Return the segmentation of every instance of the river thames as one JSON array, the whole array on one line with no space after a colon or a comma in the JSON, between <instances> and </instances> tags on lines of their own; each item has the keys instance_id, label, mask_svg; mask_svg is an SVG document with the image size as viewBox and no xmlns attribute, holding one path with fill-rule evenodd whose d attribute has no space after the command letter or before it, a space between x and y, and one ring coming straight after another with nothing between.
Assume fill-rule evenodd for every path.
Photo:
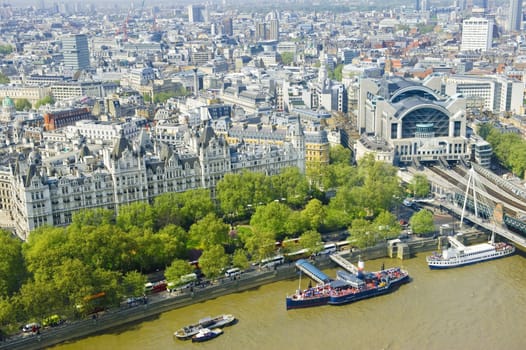
<instances>
[{"instance_id":1,"label":"river thames","mask_svg":"<svg viewBox=\"0 0 526 350\"><path fill-rule=\"evenodd\" d=\"M424 254L403 261L389 258L365 261L365 269L371 271L380 269L383 262L388 267L401 265L409 271L412 281L390 294L342 306L328 306L286 311L284 298L298 288L299 279L277 282L248 291L233 294L164 313L155 318L118 328L109 332L53 347L57 350L99 349L123 350L146 349L325 349L516 349L526 349L526 338L524 334L526 327L526 256L521 252L511 257L450 270L428 270ZM224 334L208 342L199 344L173 339L173 333L176 329L207 316L213 316L225 313L232 313L239 319L239 323L224 329ZM304 288L309 284L305 276L300 283ZM325 270L329 276L334 276L336 270Z\"/></svg>"}]
</instances>

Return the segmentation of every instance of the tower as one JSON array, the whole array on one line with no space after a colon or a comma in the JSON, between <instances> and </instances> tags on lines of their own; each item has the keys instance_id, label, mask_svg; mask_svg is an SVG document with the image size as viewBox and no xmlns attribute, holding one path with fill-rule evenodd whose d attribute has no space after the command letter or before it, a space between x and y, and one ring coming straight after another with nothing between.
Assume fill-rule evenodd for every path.
<instances>
[{"instance_id":1,"label":"tower","mask_svg":"<svg viewBox=\"0 0 526 350\"><path fill-rule=\"evenodd\" d=\"M464 20L462 27L462 34L461 51L479 50L483 51L487 51L491 48L493 33L493 21L483 18L472 17L472 18Z\"/></svg>"},{"instance_id":2,"label":"tower","mask_svg":"<svg viewBox=\"0 0 526 350\"><path fill-rule=\"evenodd\" d=\"M7 96L6 96L2 102L2 109L0 117L0 121L3 122L10 122L13 118L15 114L16 111L14 103L12 99Z\"/></svg>"},{"instance_id":3,"label":"tower","mask_svg":"<svg viewBox=\"0 0 526 350\"><path fill-rule=\"evenodd\" d=\"M509 31L512 32L518 32L521 30L522 24L522 0L511 0L510 2L509 21Z\"/></svg>"},{"instance_id":4,"label":"tower","mask_svg":"<svg viewBox=\"0 0 526 350\"><path fill-rule=\"evenodd\" d=\"M279 20L276 18L270 20L270 34L269 39L279 41Z\"/></svg>"},{"instance_id":5,"label":"tower","mask_svg":"<svg viewBox=\"0 0 526 350\"><path fill-rule=\"evenodd\" d=\"M62 39L62 45L64 60L64 67L74 70L86 70L90 68L89 53L88 40L86 34L79 34L67 36Z\"/></svg>"},{"instance_id":6,"label":"tower","mask_svg":"<svg viewBox=\"0 0 526 350\"><path fill-rule=\"evenodd\" d=\"M223 20L223 33L228 36L233 36L233 22L232 17L228 17Z\"/></svg>"}]
</instances>

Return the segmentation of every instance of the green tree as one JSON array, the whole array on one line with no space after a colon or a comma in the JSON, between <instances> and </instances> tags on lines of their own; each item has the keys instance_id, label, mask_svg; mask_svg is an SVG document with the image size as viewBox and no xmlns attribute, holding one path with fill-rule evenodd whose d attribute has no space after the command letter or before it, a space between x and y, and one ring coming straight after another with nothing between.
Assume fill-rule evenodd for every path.
<instances>
[{"instance_id":1,"label":"green tree","mask_svg":"<svg viewBox=\"0 0 526 350\"><path fill-rule=\"evenodd\" d=\"M166 269L164 273L165 277L166 277L167 281L172 282L176 284L180 284L180 277L192 273L193 269L191 265L187 261L179 259L175 259Z\"/></svg>"},{"instance_id":2,"label":"green tree","mask_svg":"<svg viewBox=\"0 0 526 350\"><path fill-rule=\"evenodd\" d=\"M284 204L277 202L272 202L267 205L257 207L256 211L252 217L250 223L251 225L257 232L272 235L275 240L287 235L287 233L285 229L287 221L290 215L291 210Z\"/></svg>"},{"instance_id":3,"label":"green tree","mask_svg":"<svg viewBox=\"0 0 526 350\"><path fill-rule=\"evenodd\" d=\"M49 95L39 100L35 103L35 109L37 109L37 110L42 106L48 105L52 105L55 103L54 99L50 96Z\"/></svg>"},{"instance_id":4,"label":"green tree","mask_svg":"<svg viewBox=\"0 0 526 350\"><path fill-rule=\"evenodd\" d=\"M0 45L0 55L7 55L13 52L13 47L10 45Z\"/></svg>"},{"instance_id":5,"label":"green tree","mask_svg":"<svg viewBox=\"0 0 526 350\"><path fill-rule=\"evenodd\" d=\"M186 246L189 238L187 232L182 228L178 226L174 225L168 225L163 228L157 233L163 247L159 252L161 256L165 256L170 261L176 258L185 258L187 253Z\"/></svg>"},{"instance_id":6,"label":"green tree","mask_svg":"<svg viewBox=\"0 0 526 350\"><path fill-rule=\"evenodd\" d=\"M372 223L367 220L363 219L354 219L352 223L350 231L353 242L357 247L362 248L373 246L375 245L379 237Z\"/></svg>"},{"instance_id":7,"label":"green tree","mask_svg":"<svg viewBox=\"0 0 526 350\"><path fill-rule=\"evenodd\" d=\"M309 194L309 184L307 179L304 174L300 173L299 169L295 167L287 167L281 171L281 173L272 177L272 184L275 194L274 199L280 200L285 199L290 206L299 207L305 203L305 201Z\"/></svg>"},{"instance_id":8,"label":"green tree","mask_svg":"<svg viewBox=\"0 0 526 350\"><path fill-rule=\"evenodd\" d=\"M63 261L74 255L75 251L71 248L66 229L53 227L40 227L31 233L22 248L23 254L27 265L28 271L34 274L52 275L54 273L52 269L57 266L61 265Z\"/></svg>"},{"instance_id":9,"label":"green tree","mask_svg":"<svg viewBox=\"0 0 526 350\"><path fill-rule=\"evenodd\" d=\"M172 92L160 92L155 94L153 99L154 103L163 103L167 101L167 100L176 96L177 96L175 91L170 91Z\"/></svg>"},{"instance_id":10,"label":"green tree","mask_svg":"<svg viewBox=\"0 0 526 350\"><path fill-rule=\"evenodd\" d=\"M338 64L334 69L333 78L337 80L338 81L342 81L343 77L342 72L343 68L343 64Z\"/></svg>"},{"instance_id":11,"label":"green tree","mask_svg":"<svg viewBox=\"0 0 526 350\"><path fill-rule=\"evenodd\" d=\"M435 228L433 219L433 215L431 211L425 209L420 211L416 213L410 218L409 223L413 232L418 235L423 235L431 233L435 231Z\"/></svg>"},{"instance_id":12,"label":"green tree","mask_svg":"<svg viewBox=\"0 0 526 350\"><path fill-rule=\"evenodd\" d=\"M232 265L241 269L247 269L250 265L250 263L247 255L247 251L243 249L236 249L232 257Z\"/></svg>"},{"instance_id":13,"label":"green tree","mask_svg":"<svg viewBox=\"0 0 526 350\"><path fill-rule=\"evenodd\" d=\"M219 245L215 245L204 251L199 259L199 264L204 275L208 278L214 278L220 276L223 270L228 266L229 260L228 256L225 253L223 246Z\"/></svg>"},{"instance_id":14,"label":"green tree","mask_svg":"<svg viewBox=\"0 0 526 350\"><path fill-rule=\"evenodd\" d=\"M10 83L10 80L4 73L0 71L0 84L6 84Z\"/></svg>"},{"instance_id":15,"label":"green tree","mask_svg":"<svg viewBox=\"0 0 526 350\"><path fill-rule=\"evenodd\" d=\"M300 243L302 247L307 249L313 254L315 254L319 252L323 249L323 245L321 235L320 233L314 230L309 230L305 232L299 237L299 243Z\"/></svg>"},{"instance_id":16,"label":"green tree","mask_svg":"<svg viewBox=\"0 0 526 350\"><path fill-rule=\"evenodd\" d=\"M126 231L130 231L134 227L140 228L146 230L153 230L154 226L154 212L152 207L148 203L144 202L136 202L123 206L119 207L119 212L117 218L117 225Z\"/></svg>"},{"instance_id":17,"label":"green tree","mask_svg":"<svg viewBox=\"0 0 526 350\"><path fill-rule=\"evenodd\" d=\"M284 52L280 54L281 58L281 62L286 66L290 66L293 62L294 64L294 53L288 52Z\"/></svg>"},{"instance_id":18,"label":"green tree","mask_svg":"<svg viewBox=\"0 0 526 350\"><path fill-rule=\"evenodd\" d=\"M15 109L18 111L24 111L29 110L33 107L32 106L29 100L25 98L20 98L22 99L16 99L15 102Z\"/></svg>"},{"instance_id":19,"label":"green tree","mask_svg":"<svg viewBox=\"0 0 526 350\"><path fill-rule=\"evenodd\" d=\"M228 215L232 215L235 217L244 217L257 205L267 203L276 198L275 191L272 187L272 179L260 173L244 171L238 174L227 174L223 179L219 181L216 187L216 197L219 201L222 212Z\"/></svg>"},{"instance_id":20,"label":"green tree","mask_svg":"<svg viewBox=\"0 0 526 350\"><path fill-rule=\"evenodd\" d=\"M324 220L326 216L326 208L319 199L311 199L307 204L301 214L306 221L307 221L309 225L309 229L317 231L321 228L324 223Z\"/></svg>"},{"instance_id":21,"label":"green tree","mask_svg":"<svg viewBox=\"0 0 526 350\"><path fill-rule=\"evenodd\" d=\"M342 146L343 145L337 145L335 146L330 148L330 154L329 152L330 162L331 164L335 164L350 165L352 153L350 149Z\"/></svg>"},{"instance_id":22,"label":"green tree","mask_svg":"<svg viewBox=\"0 0 526 350\"><path fill-rule=\"evenodd\" d=\"M230 227L212 213L210 213L202 219L197 222L190 227L189 234L190 239L188 244L190 248L204 249L208 249L213 246L218 245L225 245L228 240L228 234Z\"/></svg>"},{"instance_id":23,"label":"green tree","mask_svg":"<svg viewBox=\"0 0 526 350\"><path fill-rule=\"evenodd\" d=\"M409 184L408 188L411 192L416 198L424 198L428 196L430 192L430 187L429 182L425 174L415 174L411 180L410 184Z\"/></svg>"},{"instance_id":24,"label":"green tree","mask_svg":"<svg viewBox=\"0 0 526 350\"><path fill-rule=\"evenodd\" d=\"M134 297L142 295L144 292L144 286L147 281L146 276L136 271L130 271L125 274L122 278L122 292L124 296Z\"/></svg>"},{"instance_id":25,"label":"green tree","mask_svg":"<svg viewBox=\"0 0 526 350\"><path fill-rule=\"evenodd\" d=\"M115 215L113 210L106 209L102 208L97 208L93 209L85 209L77 211L73 213L72 222L69 228L74 228L80 231L82 228L87 227L90 229L96 226L113 224L115 221Z\"/></svg>"},{"instance_id":26,"label":"green tree","mask_svg":"<svg viewBox=\"0 0 526 350\"><path fill-rule=\"evenodd\" d=\"M373 222L373 227L375 227L379 234L379 238L384 239L388 239L399 235L401 231L401 227L395 215L385 210L377 216Z\"/></svg>"},{"instance_id":27,"label":"green tree","mask_svg":"<svg viewBox=\"0 0 526 350\"><path fill-rule=\"evenodd\" d=\"M14 317L15 313L15 306L13 300L7 297L0 296L0 326L5 326L13 322L17 321L18 320ZM0 332L0 338L2 334Z\"/></svg>"},{"instance_id":28,"label":"green tree","mask_svg":"<svg viewBox=\"0 0 526 350\"><path fill-rule=\"evenodd\" d=\"M261 261L261 260L275 255L275 244L276 240L273 233L258 233L260 232L247 235L244 239L245 247L251 256L253 261Z\"/></svg>"},{"instance_id":29,"label":"green tree","mask_svg":"<svg viewBox=\"0 0 526 350\"><path fill-rule=\"evenodd\" d=\"M0 230L0 297L6 297L11 295L18 290L26 278L27 272L25 268L25 262L22 253L22 242L7 231Z\"/></svg>"}]
</instances>

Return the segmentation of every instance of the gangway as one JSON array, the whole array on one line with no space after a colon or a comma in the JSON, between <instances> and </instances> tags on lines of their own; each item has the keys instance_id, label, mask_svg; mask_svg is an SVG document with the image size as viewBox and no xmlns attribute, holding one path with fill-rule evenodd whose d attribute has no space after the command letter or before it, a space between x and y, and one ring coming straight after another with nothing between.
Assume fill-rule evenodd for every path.
<instances>
[{"instance_id":1,"label":"gangway","mask_svg":"<svg viewBox=\"0 0 526 350\"><path fill-rule=\"evenodd\" d=\"M346 270L354 274L358 274L358 268L353 264L338 254L332 254L329 256L332 261Z\"/></svg>"},{"instance_id":2,"label":"gangway","mask_svg":"<svg viewBox=\"0 0 526 350\"><path fill-rule=\"evenodd\" d=\"M298 269L314 280L319 283L327 283L331 281L332 279L327 275L306 260L304 259L300 259L295 264Z\"/></svg>"}]
</instances>

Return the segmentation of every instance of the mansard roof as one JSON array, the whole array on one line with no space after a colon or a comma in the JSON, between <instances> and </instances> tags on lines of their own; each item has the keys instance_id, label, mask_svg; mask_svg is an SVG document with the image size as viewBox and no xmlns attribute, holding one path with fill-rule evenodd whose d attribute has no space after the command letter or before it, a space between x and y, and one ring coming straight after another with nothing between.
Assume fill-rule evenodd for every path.
<instances>
[{"instance_id":1,"label":"mansard roof","mask_svg":"<svg viewBox=\"0 0 526 350\"><path fill-rule=\"evenodd\" d=\"M119 159L122 155L125 150L131 150L132 148L130 143L121 131L121 133L113 149L112 154L112 158L115 159Z\"/></svg>"}]
</instances>

